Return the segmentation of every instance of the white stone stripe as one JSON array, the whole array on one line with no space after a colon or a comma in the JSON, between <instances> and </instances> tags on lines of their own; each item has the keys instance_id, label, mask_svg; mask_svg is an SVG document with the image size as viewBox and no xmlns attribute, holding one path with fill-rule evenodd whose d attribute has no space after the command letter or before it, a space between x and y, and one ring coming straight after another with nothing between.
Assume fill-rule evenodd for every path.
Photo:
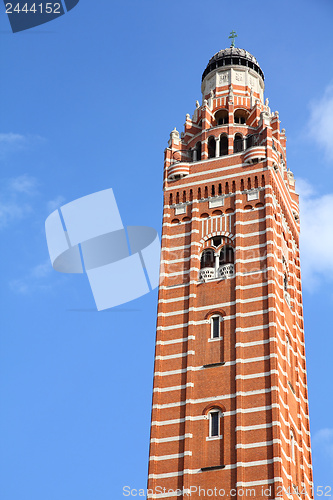
<instances>
[{"instance_id":1,"label":"white stone stripe","mask_svg":"<svg viewBox=\"0 0 333 500\"><path fill-rule=\"evenodd\" d=\"M149 457L149 460L152 461L160 461L176 459L181 458L185 456L192 456L192 452L190 451L184 451L186 452L176 454L159 456L153 456Z\"/></svg>"},{"instance_id":2,"label":"white stone stripe","mask_svg":"<svg viewBox=\"0 0 333 500\"><path fill-rule=\"evenodd\" d=\"M263 345L267 344L271 342L277 342L277 338L275 337L271 337L268 339L258 341L244 342L245 343L239 342L235 344L236 349L238 347L243 347L241 348L248 347ZM260 328L254 327L250 327L256 330ZM264 328L266 327L261 327Z\"/></svg>"},{"instance_id":3,"label":"white stone stripe","mask_svg":"<svg viewBox=\"0 0 333 500\"><path fill-rule=\"evenodd\" d=\"M302 432L298 427L294 421L290 413L289 412L289 417L291 421L292 425L294 429L299 435L301 438L302 436ZM282 413L281 412L280 417L281 419L288 430L290 430L290 422L285 420L285 419ZM284 401L280 394L279 395L279 399L282 405L283 406L287 409L289 410L289 407L286 408L285 402ZM305 428L302 422L301 423L301 427L302 425L304 429L306 434L309 435L311 434L305 429Z\"/></svg>"},{"instance_id":4,"label":"white stone stripe","mask_svg":"<svg viewBox=\"0 0 333 500\"><path fill-rule=\"evenodd\" d=\"M266 372L258 373L246 375L238 375L234 378L237 380L245 380L257 378L261 378L269 376L273 374L279 374L278 370L272 370L268 372Z\"/></svg>"},{"instance_id":5,"label":"white stone stripe","mask_svg":"<svg viewBox=\"0 0 333 500\"><path fill-rule=\"evenodd\" d=\"M236 445L236 449L249 449L263 447L271 446L274 444L281 444L282 446L282 441L279 439L274 439L274 440L262 442L256 442L248 444L238 444Z\"/></svg>"},{"instance_id":6,"label":"white stone stripe","mask_svg":"<svg viewBox=\"0 0 333 500\"><path fill-rule=\"evenodd\" d=\"M193 335L191 335L185 338L176 339L167 341L158 341L157 340L156 345L169 345L186 342L189 340L195 340L195 336Z\"/></svg>"},{"instance_id":7,"label":"white stone stripe","mask_svg":"<svg viewBox=\"0 0 333 500\"><path fill-rule=\"evenodd\" d=\"M163 438L153 438L149 441L152 443L163 443L168 442L179 441L183 440L187 438L193 438L193 434L189 433L186 434L181 436L175 436Z\"/></svg>"},{"instance_id":8,"label":"white stone stripe","mask_svg":"<svg viewBox=\"0 0 333 500\"><path fill-rule=\"evenodd\" d=\"M229 361L225 362L224 366L233 366L239 363L243 363L243 364L263 361L272 358L278 358L278 354L272 353L269 355L260 357L243 359L237 359L234 361ZM153 376L169 376L188 372L189 371L197 371L205 369L203 366L189 366L186 368L168 371L159 372L155 372Z\"/></svg>"},{"instance_id":9,"label":"white stone stripe","mask_svg":"<svg viewBox=\"0 0 333 500\"><path fill-rule=\"evenodd\" d=\"M242 250L251 250L265 247L269 244L270 244L274 245L277 250L282 251L281 247L278 246L274 240L267 239L266 242L259 245L245 246L237 246L237 249ZM195 242L191 242L193 243L186 245L182 245L170 248L168 247L163 247L162 250L167 253L169 252L178 251L176 250L190 249L192 245L194 245L200 247L202 246L202 243Z\"/></svg>"},{"instance_id":10,"label":"white stone stripe","mask_svg":"<svg viewBox=\"0 0 333 500\"><path fill-rule=\"evenodd\" d=\"M160 274L160 278L163 277L170 277L181 276L186 274L190 274L192 272L199 272L200 268L198 267L192 267L189 269L185 270L171 273L169 272L163 273L162 271Z\"/></svg>"},{"instance_id":11,"label":"white stone stripe","mask_svg":"<svg viewBox=\"0 0 333 500\"><path fill-rule=\"evenodd\" d=\"M191 325L197 325L206 324L208 320L201 320L197 321L191 321L184 323L167 326L161 326L157 327L157 330L165 331L174 329L187 327ZM276 312L276 309L273 307L267 309L248 312L249 313L239 313L238 312L237 317L253 317L253 316L265 314L269 312ZM224 317L224 321L237 318L236 317L236 315L230 315ZM216 304L214 307L218 307Z\"/></svg>"},{"instance_id":12,"label":"white stone stripe","mask_svg":"<svg viewBox=\"0 0 333 500\"><path fill-rule=\"evenodd\" d=\"M238 462L234 464L227 464L223 470L230 470L242 467L246 468L251 467L256 467L265 465L269 465L273 463L282 461L280 457L276 457L272 459L254 461L248 462ZM187 469L183 471L177 471L164 474L149 474L149 479L160 479L180 476L186 474L195 474L203 472L201 469ZM260 484L266 484L265 481L274 481L274 480L265 480L260 482ZM275 478L275 482L276 481L281 478Z\"/></svg>"},{"instance_id":13,"label":"white stone stripe","mask_svg":"<svg viewBox=\"0 0 333 500\"><path fill-rule=\"evenodd\" d=\"M153 392L168 392L185 389L188 387L194 387L194 383L188 383L183 385L177 386L168 387L162 388L154 388Z\"/></svg>"},{"instance_id":14,"label":"white stone stripe","mask_svg":"<svg viewBox=\"0 0 333 500\"><path fill-rule=\"evenodd\" d=\"M166 251L170 252L175 251L180 249L184 249L191 248L191 246L195 245L196 246L201 247L201 243L192 241L191 244L183 245L172 247L162 247L162 251Z\"/></svg>"},{"instance_id":15,"label":"white stone stripe","mask_svg":"<svg viewBox=\"0 0 333 500\"><path fill-rule=\"evenodd\" d=\"M223 412L223 417L233 416L239 414L247 414L252 413L265 412L270 410L274 408L280 408L280 404L274 403L271 405L251 408L241 409L243 408L238 408L235 410ZM197 416L190 416L182 418L169 420L164 420L152 421L151 425L158 426L171 425L183 423L186 421L196 421L205 419L205 415L201 415Z\"/></svg>"},{"instance_id":16,"label":"white stone stripe","mask_svg":"<svg viewBox=\"0 0 333 500\"><path fill-rule=\"evenodd\" d=\"M200 255L192 255L194 256L185 257L178 259L162 259L160 262L163 264L175 264L179 263L188 262L192 259L200 259Z\"/></svg>"},{"instance_id":17,"label":"white stone stripe","mask_svg":"<svg viewBox=\"0 0 333 500\"><path fill-rule=\"evenodd\" d=\"M196 221L203 222L208 220L211 221L211 220L215 221L215 226L217 220L223 220L231 218L235 214L239 213L241 214L245 213L249 213L249 211L241 208L238 208L234 210L234 212L229 214L225 214L222 216L216 216L212 215L212 216L204 220L200 217L192 217L190 221L180 221L176 224L171 222L163 222L162 227L173 227L177 228L188 223ZM255 219L248 221L236 221L235 223L243 225L250 224L254 222L259 222L264 221L268 218L273 220L275 218L269 215L262 219ZM273 207L273 204L269 203L265 203L263 207L254 207L253 213L256 211L263 210L268 207ZM174 216L171 214L164 214L164 217L168 217ZM218 231L217 227L215 230ZM220 228L221 232L223 230ZM174 217L177 218L177 216ZM230 220L229 223L230 226Z\"/></svg>"},{"instance_id":18,"label":"white stone stripe","mask_svg":"<svg viewBox=\"0 0 333 500\"><path fill-rule=\"evenodd\" d=\"M230 178L230 174L225 175L221 176L221 167L218 168L199 172L187 175L186 179L189 180L194 177L199 177L207 174L212 174L216 172L218 175L218 177L208 178L206 183L219 182L225 179L227 180ZM240 169L245 166L248 167L248 164L244 163L240 163L229 167L223 167L223 172L226 172L228 170L234 170L238 168ZM184 188L202 185L202 179L197 181L193 181L182 185L180 189L186 189ZM240 177L244 177L244 171L241 170L237 173L233 173L232 176L233 178ZM262 169L251 170L251 174L262 173ZM167 186L165 189L167 192L176 189L172 186ZM205 164L209 165L209 163L217 159L215 158L211 160L205 160ZM233 156L232 154L228 157Z\"/></svg>"},{"instance_id":19,"label":"white stone stripe","mask_svg":"<svg viewBox=\"0 0 333 500\"><path fill-rule=\"evenodd\" d=\"M164 234L162 235L162 239L173 239L180 238L184 237L189 236L194 233L198 233L199 235L199 230L194 229L190 231L191 232L177 234L175 235L168 235Z\"/></svg>"},{"instance_id":20,"label":"white stone stripe","mask_svg":"<svg viewBox=\"0 0 333 500\"><path fill-rule=\"evenodd\" d=\"M248 299L239 299L234 301L205 306L199 307L191 307L187 309L178 310L165 313L158 313L158 316L162 317L166 317L178 315L190 312L203 311L212 309L212 307L217 308L223 308L233 306L240 303L244 304L251 303L259 301L266 300L269 298L276 298L276 294L269 294L264 296L252 297ZM209 324L209 319L205 321Z\"/></svg>"},{"instance_id":21,"label":"white stone stripe","mask_svg":"<svg viewBox=\"0 0 333 500\"><path fill-rule=\"evenodd\" d=\"M227 394L209 397L204 398L192 399L187 399L183 401L177 401L173 403L161 404L156 404L151 407L154 409L160 409L160 410L164 409L173 408L186 405L195 404L199 404L207 402L222 400L228 399L232 399L240 396L245 397L250 397L262 394L266 394L275 391L279 390L277 386L273 386L268 388L251 391L239 391L235 393L231 394Z\"/></svg>"},{"instance_id":22,"label":"white stone stripe","mask_svg":"<svg viewBox=\"0 0 333 500\"><path fill-rule=\"evenodd\" d=\"M191 350L183 353L179 353L171 355L161 356L155 356L155 359L158 360L167 360L172 359L185 357L189 355L195 355L195 351Z\"/></svg>"},{"instance_id":23,"label":"white stone stripe","mask_svg":"<svg viewBox=\"0 0 333 500\"><path fill-rule=\"evenodd\" d=\"M244 226L254 224L252 223L257 223L264 222L267 220L272 219L273 221L274 217L270 215L267 215L266 217L259 219L252 219L248 221L244 221L236 220L235 222L235 226L236 224L239 225Z\"/></svg>"},{"instance_id":24,"label":"white stone stripe","mask_svg":"<svg viewBox=\"0 0 333 500\"><path fill-rule=\"evenodd\" d=\"M246 482L242 481L236 483L236 487L242 487L257 486L261 486L273 484L277 482L283 482L283 479L280 477L276 477L273 479L267 479L255 481ZM281 498L283 497L279 497L277 498Z\"/></svg>"},{"instance_id":25,"label":"white stone stripe","mask_svg":"<svg viewBox=\"0 0 333 500\"><path fill-rule=\"evenodd\" d=\"M265 429L270 428L274 426L278 426L281 427L281 422L277 421L274 421L269 423L263 424L254 425L244 426L236 426L235 430L236 432L241 431L241 432L246 431L262 430Z\"/></svg>"},{"instance_id":26,"label":"white stone stripe","mask_svg":"<svg viewBox=\"0 0 333 500\"><path fill-rule=\"evenodd\" d=\"M235 259L234 263L236 264L239 263L245 264L246 263L250 263L267 260L268 257L274 257L274 255L272 254L267 254L263 256L259 256L252 258L245 259L239 258Z\"/></svg>"}]
</instances>

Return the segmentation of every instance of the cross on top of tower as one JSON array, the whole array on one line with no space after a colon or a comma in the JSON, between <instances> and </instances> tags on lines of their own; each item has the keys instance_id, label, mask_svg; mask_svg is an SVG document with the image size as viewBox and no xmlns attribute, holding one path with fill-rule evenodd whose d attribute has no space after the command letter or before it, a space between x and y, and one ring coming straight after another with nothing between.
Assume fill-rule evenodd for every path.
<instances>
[{"instance_id":1,"label":"cross on top of tower","mask_svg":"<svg viewBox=\"0 0 333 500\"><path fill-rule=\"evenodd\" d=\"M232 39L231 46L231 47L235 47L235 38L238 37L238 36L234 30L233 29L231 33L230 31L230 36L227 38Z\"/></svg>"}]
</instances>

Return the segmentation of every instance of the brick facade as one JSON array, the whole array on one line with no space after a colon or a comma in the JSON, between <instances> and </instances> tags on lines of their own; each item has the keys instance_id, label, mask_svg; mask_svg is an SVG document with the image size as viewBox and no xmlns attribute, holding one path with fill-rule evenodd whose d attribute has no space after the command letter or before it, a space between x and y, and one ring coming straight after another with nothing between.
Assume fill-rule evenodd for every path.
<instances>
[{"instance_id":1,"label":"brick facade","mask_svg":"<svg viewBox=\"0 0 333 500\"><path fill-rule=\"evenodd\" d=\"M280 129L279 113L271 113L268 101L264 101L264 76L254 57L243 49L229 48L216 54L209 63L202 80L202 106L197 102L194 116L186 115L185 129L181 136L175 129L171 134L164 161L164 201L160 288L159 292L148 486L148 498L200 498L204 497L229 498L297 498L294 489L298 488L300 499L312 498L312 474L299 251L299 206L293 175L286 167L286 138L284 129Z\"/></svg>"}]
</instances>

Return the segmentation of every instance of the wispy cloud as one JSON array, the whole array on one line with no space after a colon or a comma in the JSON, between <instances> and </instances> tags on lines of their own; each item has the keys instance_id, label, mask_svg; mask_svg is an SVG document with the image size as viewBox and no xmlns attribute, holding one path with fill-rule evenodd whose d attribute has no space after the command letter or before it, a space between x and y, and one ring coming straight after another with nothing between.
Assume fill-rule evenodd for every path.
<instances>
[{"instance_id":1,"label":"wispy cloud","mask_svg":"<svg viewBox=\"0 0 333 500\"><path fill-rule=\"evenodd\" d=\"M27 141L27 136L21 134L13 133L0 133L0 145L9 145L7 144L14 145L21 145L26 143Z\"/></svg>"},{"instance_id":2,"label":"wispy cloud","mask_svg":"<svg viewBox=\"0 0 333 500\"><path fill-rule=\"evenodd\" d=\"M50 213L61 207L65 201L65 199L62 195L58 195L57 197L47 203L47 209L49 213Z\"/></svg>"},{"instance_id":3,"label":"wispy cloud","mask_svg":"<svg viewBox=\"0 0 333 500\"><path fill-rule=\"evenodd\" d=\"M22 193L30 196L36 194L37 190L38 183L36 179L26 174L10 179L9 180L8 187L12 192L20 194Z\"/></svg>"},{"instance_id":4,"label":"wispy cloud","mask_svg":"<svg viewBox=\"0 0 333 500\"><path fill-rule=\"evenodd\" d=\"M8 155L18 151L31 149L45 141L45 139L41 136L33 134L23 134L8 132L10 133L0 133L0 159L4 160Z\"/></svg>"},{"instance_id":5,"label":"wispy cloud","mask_svg":"<svg viewBox=\"0 0 333 500\"><path fill-rule=\"evenodd\" d=\"M50 282L45 280L50 276L52 271L52 267L49 259L37 265L27 272L27 273L23 278L11 280L9 284L10 289L15 293L22 295L28 295L37 290L42 290L44 291L52 289Z\"/></svg>"},{"instance_id":6,"label":"wispy cloud","mask_svg":"<svg viewBox=\"0 0 333 500\"><path fill-rule=\"evenodd\" d=\"M33 177L25 174L17 177L1 181L2 187L0 190L0 228L3 228L7 226L12 222L22 219L28 216L33 210L31 202L31 197L39 193L37 189L38 184L37 180Z\"/></svg>"},{"instance_id":7,"label":"wispy cloud","mask_svg":"<svg viewBox=\"0 0 333 500\"><path fill-rule=\"evenodd\" d=\"M332 217L333 209L333 194L327 194L320 196L308 182L302 178L297 181L297 189L300 194L301 234L300 244L301 248L301 254L302 272L304 287L310 291L314 291L322 280L333 280L333 261L332 257L333 239L333 221Z\"/></svg>"},{"instance_id":8,"label":"wispy cloud","mask_svg":"<svg viewBox=\"0 0 333 500\"><path fill-rule=\"evenodd\" d=\"M333 161L333 122L332 118L333 114L333 82L325 89L323 96L319 99L311 103L310 108L309 134L325 152L328 160Z\"/></svg>"}]
</instances>

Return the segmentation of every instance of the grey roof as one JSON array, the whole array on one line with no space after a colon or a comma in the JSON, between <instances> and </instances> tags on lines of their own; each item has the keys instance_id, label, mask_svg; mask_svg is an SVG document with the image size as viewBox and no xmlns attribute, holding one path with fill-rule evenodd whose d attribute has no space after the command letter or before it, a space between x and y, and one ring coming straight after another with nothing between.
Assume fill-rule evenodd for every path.
<instances>
[{"instance_id":1,"label":"grey roof","mask_svg":"<svg viewBox=\"0 0 333 500\"><path fill-rule=\"evenodd\" d=\"M234 47L230 47L219 51L210 59L208 64L218 59L225 57L233 57L231 56L239 57L243 57L247 59L255 64L259 66L258 62L254 56L244 49L242 49Z\"/></svg>"},{"instance_id":2,"label":"grey roof","mask_svg":"<svg viewBox=\"0 0 333 500\"><path fill-rule=\"evenodd\" d=\"M263 72L260 67L258 62L254 56L244 49L233 47L229 47L218 52L210 59L204 72L202 76L202 80L212 71L222 66L234 65L247 66L255 70L262 78L264 81L264 76Z\"/></svg>"}]
</instances>

